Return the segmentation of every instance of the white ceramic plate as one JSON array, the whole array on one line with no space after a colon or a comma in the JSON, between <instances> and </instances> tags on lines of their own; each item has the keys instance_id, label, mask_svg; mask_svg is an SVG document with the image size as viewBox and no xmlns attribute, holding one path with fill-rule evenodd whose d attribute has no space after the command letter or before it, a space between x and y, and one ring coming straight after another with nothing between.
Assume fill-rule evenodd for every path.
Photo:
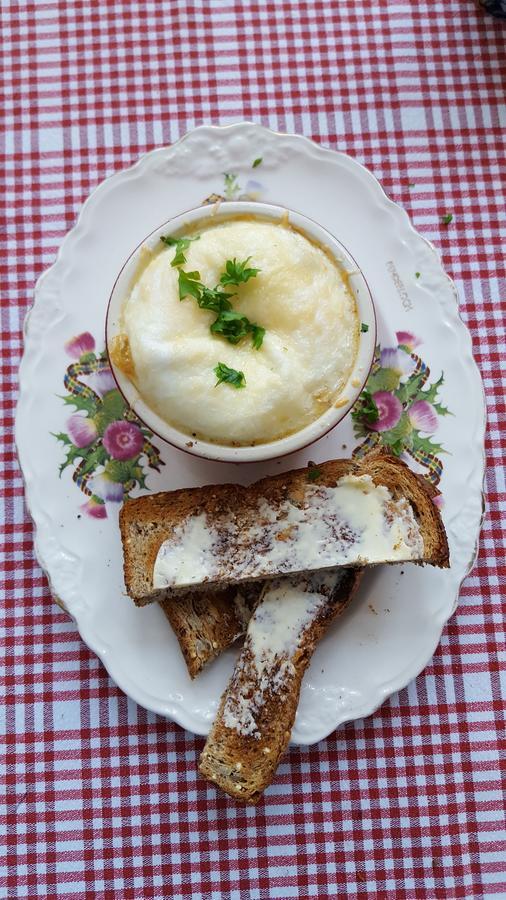
<instances>
[{"instance_id":1,"label":"white ceramic plate","mask_svg":"<svg viewBox=\"0 0 506 900\"><path fill-rule=\"evenodd\" d=\"M485 418L481 381L472 357L470 336L459 318L456 292L434 249L414 231L405 212L387 198L373 176L350 157L322 149L303 137L276 134L248 122L225 128L201 127L171 147L156 150L98 187L86 203L76 225L64 241L55 264L39 279L33 308L27 319L16 429L28 505L35 524L37 557L48 575L53 593L75 619L83 640L97 653L118 685L136 701L198 733L205 735L232 667L235 651L230 650L192 684L188 676L175 639L158 606L137 610L124 593L117 515L122 492L156 491L219 481L249 482L266 474L351 453L355 448L382 440L406 454L415 469L440 482L451 553L451 569L444 571L410 565L377 569L369 574L356 601L318 647L303 686L293 741L308 745L326 736L340 723L371 713L385 698L408 683L425 667L457 602L460 583L473 564L482 513L483 449ZM197 459L143 433L122 406L103 359L105 310L119 268L138 243L162 222L218 193L236 199L244 196L289 206L320 222L350 250L365 274L377 306L380 355L370 386L380 409L380 432L368 430L366 422L349 418L312 447L279 461L237 466ZM70 462L59 477L59 467L68 454Z\"/></svg>"}]
</instances>

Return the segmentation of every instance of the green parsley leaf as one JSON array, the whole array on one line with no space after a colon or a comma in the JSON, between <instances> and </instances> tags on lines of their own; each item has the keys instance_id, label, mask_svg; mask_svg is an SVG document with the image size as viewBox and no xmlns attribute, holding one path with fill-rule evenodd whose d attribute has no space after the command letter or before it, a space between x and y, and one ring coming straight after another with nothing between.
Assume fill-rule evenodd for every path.
<instances>
[{"instance_id":1,"label":"green parsley leaf","mask_svg":"<svg viewBox=\"0 0 506 900\"><path fill-rule=\"evenodd\" d=\"M176 252L171 264L172 267L178 267L186 263L186 257L184 251L187 248L183 247L183 242L181 242L176 245Z\"/></svg>"},{"instance_id":2,"label":"green parsley leaf","mask_svg":"<svg viewBox=\"0 0 506 900\"><path fill-rule=\"evenodd\" d=\"M262 327L250 322L248 318L239 312L230 309L221 311L218 317L210 327L212 334L220 334L233 344L237 344L247 335L251 334L254 348L259 349L262 344L265 331Z\"/></svg>"},{"instance_id":3,"label":"green parsley leaf","mask_svg":"<svg viewBox=\"0 0 506 900\"><path fill-rule=\"evenodd\" d=\"M255 159L252 165L252 168L255 168L261 165L263 160L263 158L261 157Z\"/></svg>"},{"instance_id":4,"label":"green parsley leaf","mask_svg":"<svg viewBox=\"0 0 506 900\"><path fill-rule=\"evenodd\" d=\"M230 368L225 364L220 362L213 370L218 380L215 387L222 383L227 383L237 389L244 388L246 383L245 377L243 372Z\"/></svg>"},{"instance_id":5,"label":"green parsley leaf","mask_svg":"<svg viewBox=\"0 0 506 900\"><path fill-rule=\"evenodd\" d=\"M254 349L260 349L262 344L265 333L265 329L262 327L255 324L251 324L250 328L252 336L252 341Z\"/></svg>"},{"instance_id":6,"label":"green parsley leaf","mask_svg":"<svg viewBox=\"0 0 506 900\"><path fill-rule=\"evenodd\" d=\"M200 281L200 273L196 271L194 272L186 272L182 270L179 270L179 299L182 300L187 296L191 296L200 301L203 287Z\"/></svg>"},{"instance_id":7,"label":"green parsley leaf","mask_svg":"<svg viewBox=\"0 0 506 900\"><path fill-rule=\"evenodd\" d=\"M418 280L420 278L420 274L422 273L419 272L415 272L415 276Z\"/></svg>"},{"instance_id":8,"label":"green parsley leaf","mask_svg":"<svg viewBox=\"0 0 506 900\"><path fill-rule=\"evenodd\" d=\"M213 334L222 334L231 344L236 344L250 333L250 323L247 317L236 311L232 310L223 310L209 328Z\"/></svg>"},{"instance_id":9,"label":"green parsley leaf","mask_svg":"<svg viewBox=\"0 0 506 900\"><path fill-rule=\"evenodd\" d=\"M321 473L321 469L317 468L318 467L314 467L309 469L307 475L308 481L312 482L317 480L320 477Z\"/></svg>"},{"instance_id":10,"label":"green parsley leaf","mask_svg":"<svg viewBox=\"0 0 506 900\"><path fill-rule=\"evenodd\" d=\"M443 216L441 219L442 224L446 225L450 224L453 219L453 214L450 213Z\"/></svg>"},{"instance_id":11,"label":"green parsley leaf","mask_svg":"<svg viewBox=\"0 0 506 900\"><path fill-rule=\"evenodd\" d=\"M179 297L180 301L190 296L197 300L199 307L217 313L217 317L210 327L211 333L223 335L230 343L236 344L246 336L251 335L254 349L260 349L266 330L255 323L251 323L247 317L232 309L231 299L237 294L223 290L224 285L233 285L248 281L250 277L255 277L260 270L246 266L251 256L239 263L235 258L226 262L226 272L222 273L220 281L214 288L208 288L200 281L201 277L198 271L189 272L179 269L178 277ZM169 235L166 240L170 247L176 245L176 253L172 265L179 265L185 262L184 253L192 238L173 239Z\"/></svg>"},{"instance_id":12,"label":"green parsley leaf","mask_svg":"<svg viewBox=\"0 0 506 900\"><path fill-rule=\"evenodd\" d=\"M176 250L175 256L171 262L171 267L177 267L186 263L185 251L189 248L191 242L200 239L199 235L192 238L176 238L169 235L167 236L161 236L160 240L168 246L175 246Z\"/></svg>"},{"instance_id":13,"label":"green parsley leaf","mask_svg":"<svg viewBox=\"0 0 506 900\"><path fill-rule=\"evenodd\" d=\"M202 286L202 293L200 298L198 298L198 304L200 308L211 310L219 314L223 311L232 309L230 299L235 295L222 291L219 286L213 289Z\"/></svg>"},{"instance_id":14,"label":"green parsley leaf","mask_svg":"<svg viewBox=\"0 0 506 900\"><path fill-rule=\"evenodd\" d=\"M257 268L247 267L247 264L252 257L249 257L242 262L238 262L236 258L232 260L227 260L226 265L226 271L220 276L220 283L223 285L238 285L247 282L250 278L255 277L261 270Z\"/></svg>"},{"instance_id":15,"label":"green parsley leaf","mask_svg":"<svg viewBox=\"0 0 506 900\"><path fill-rule=\"evenodd\" d=\"M364 323L361 323L361 329L360 329L362 333L367 333L369 329L369 325Z\"/></svg>"}]
</instances>

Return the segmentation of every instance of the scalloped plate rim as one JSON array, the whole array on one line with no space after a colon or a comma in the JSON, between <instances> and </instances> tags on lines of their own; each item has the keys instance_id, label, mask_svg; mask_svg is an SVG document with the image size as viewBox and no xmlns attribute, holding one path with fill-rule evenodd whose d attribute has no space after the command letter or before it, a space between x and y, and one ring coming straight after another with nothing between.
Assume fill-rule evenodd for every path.
<instances>
[{"instance_id":1,"label":"scalloped plate rim","mask_svg":"<svg viewBox=\"0 0 506 900\"><path fill-rule=\"evenodd\" d=\"M485 471L485 451L483 439L486 423L486 402L482 379L472 352L472 337L460 315L457 289L453 280L444 269L439 251L426 237L417 232L406 210L389 197L375 175L360 162L342 151L323 147L304 135L274 131L256 123L247 121L223 126L203 125L188 132L170 145L156 148L144 154L132 165L113 173L98 184L83 203L75 223L62 240L54 261L39 277L35 285L33 303L27 311L23 325L24 346L19 371L19 394L16 413L15 442L23 478L27 508L34 526L34 547L35 555L48 580L51 591L52 580L48 567L51 563L45 559L37 538L39 527L36 522L31 493L26 476L26 464L20 464L24 452L20 450L19 425L27 392L23 380L29 360L26 343L30 338L30 317L37 303L42 301L44 282L60 267L69 240L78 238L89 206L114 180L118 181L140 170L153 158L177 152L179 146L196 134L213 134L247 128L262 132L271 138L277 137L304 144L313 156L325 155L331 160L338 156L348 164L359 168L382 202L394 215L403 219L403 224L417 240L422 240L434 256L440 271L449 283L455 304L452 310L466 357L480 386L483 411L482 429L477 437L481 449L480 468L482 475L481 505L482 511L474 547L463 574L458 580L451 610L441 618L439 633L429 651L425 650L420 654L420 659L410 669L387 681L375 685L375 697L358 704L351 715L339 716L336 710L336 722L330 728L325 726L310 739L296 742L302 745L314 744L325 738L340 725L372 714L394 693L407 685L426 667L439 643L442 631L457 606L461 585L473 567L478 553L480 532L486 510L484 489ZM182 727L202 736L207 733L186 708L165 703L163 714L133 682L126 688L120 688L139 704L155 713L168 716ZM114 665L109 666L109 647L102 642L99 635L90 632L85 623L80 624L62 598L54 596L58 603L74 621L81 637L91 651L99 657L115 684ZM442 309L451 307L445 300L439 302Z\"/></svg>"}]
</instances>

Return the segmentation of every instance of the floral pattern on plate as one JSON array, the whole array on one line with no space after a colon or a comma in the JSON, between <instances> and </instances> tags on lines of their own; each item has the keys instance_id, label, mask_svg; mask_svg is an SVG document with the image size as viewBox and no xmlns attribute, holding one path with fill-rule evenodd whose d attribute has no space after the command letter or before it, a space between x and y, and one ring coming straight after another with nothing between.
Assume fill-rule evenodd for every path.
<instances>
[{"instance_id":1,"label":"floral pattern on plate","mask_svg":"<svg viewBox=\"0 0 506 900\"><path fill-rule=\"evenodd\" d=\"M379 444L387 446L393 453L418 470L434 485L438 485L443 469L443 463L439 456L446 452L441 444L431 438L437 430L440 416L451 415L450 411L439 401L438 393L444 382L444 372L437 381L430 383L430 368L414 351L422 341L411 332L397 331L397 347L376 347L372 368L365 388L351 413L356 438L366 438L354 451L354 455L360 457Z\"/></svg>"},{"instance_id":2,"label":"floral pattern on plate","mask_svg":"<svg viewBox=\"0 0 506 900\"><path fill-rule=\"evenodd\" d=\"M231 201L244 200L256 201L260 200L263 191L263 187L262 183L254 179L248 179L244 187L241 186L238 173L234 172L227 172L223 174L223 191L221 194L213 193L203 200L203 205L208 205L225 200ZM252 168L256 168L263 161L259 158L253 163Z\"/></svg>"},{"instance_id":3,"label":"floral pattern on plate","mask_svg":"<svg viewBox=\"0 0 506 900\"><path fill-rule=\"evenodd\" d=\"M67 393L63 398L64 403L76 409L66 422L66 431L54 435L64 446L66 456L60 467L60 476L67 467L73 466L72 479L88 499L80 508L86 515L100 519L107 518L107 503L118 503L127 498L135 487L146 490L146 467L158 471L163 463L157 449L151 442L152 434L126 405L113 377L105 350L97 355L95 339L90 332L84 332L66 342L65 351L74 360L66 369L64 383Z\"/></svg>"}]
</instances>

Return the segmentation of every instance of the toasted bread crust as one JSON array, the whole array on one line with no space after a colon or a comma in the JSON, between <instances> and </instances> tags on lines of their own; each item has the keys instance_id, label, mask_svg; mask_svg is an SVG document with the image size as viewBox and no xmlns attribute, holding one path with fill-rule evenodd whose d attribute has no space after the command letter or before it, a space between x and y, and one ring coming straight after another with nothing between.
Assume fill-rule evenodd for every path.
<instances>
[{"instance_id":1,"label":"toasted bread crust","mask_svg":"<svg viewBox=\"0 0 506 900\"><path fill-rule=\"evenodd\" d=\"M200 759L199 771L208 780L213 782L240 803L257 804L266 787L271 783L282 755L288 745L297 709L302 679L318 641L331 622L343 612L356 593L363 573L362 569L346 569L342 579L304 632L300 645L290 658L294 672L293 676L268 693L264 703L256 714L257 735L243 734L227 725L224 711L228 700L243 691L248 697L254 688L255 672L250 661L247 641L238 659L231 679L221 699L219 709Z\"/></svg>"},{"instance_id":2,"label":"toasted bread crust","mask_svg":"<svg viewBox=\"0 0 506 900\"><path fill-rule=\"evenodd\" d=\"M300 501L308 485L315 482L308 479L308 468L303 468L263 479L247 488L236 484L223 484L150 495L127 501L120 512L120 526L124 557L124 575L127 592L139 606L176 594L178 590L155 590L151 579L159 548L187 518L205 512L210 522L226 510L251 508L256 511L259 500L263 499L273 508L287 500ZM370 475L375 483L386 486L394 498L405 497L411 504L424 541L424 556L419 561L446 568L449 563L448 544L440 515L432 500L438 492L386 449L378 449L359 460L340 459L318 464L318 485L332 487L344 475ZM224 587L226 583L220 582L219 587Z\"/></svg>"},{"instance_id":3,"label":"toasted bread crust","mask_svg":"<svg viewBox=\"0 0 506 900\"><path fill-rule=\"evenodd\" d=\"M208 663L218 656L239 638L245 634L251 613L261 591L261 584L244 585L239 591L234 585L217 591L190 593L167 600L161 600L160 604L175 633L191 678L195 678Z\"/></svg>"}]
</instances>

